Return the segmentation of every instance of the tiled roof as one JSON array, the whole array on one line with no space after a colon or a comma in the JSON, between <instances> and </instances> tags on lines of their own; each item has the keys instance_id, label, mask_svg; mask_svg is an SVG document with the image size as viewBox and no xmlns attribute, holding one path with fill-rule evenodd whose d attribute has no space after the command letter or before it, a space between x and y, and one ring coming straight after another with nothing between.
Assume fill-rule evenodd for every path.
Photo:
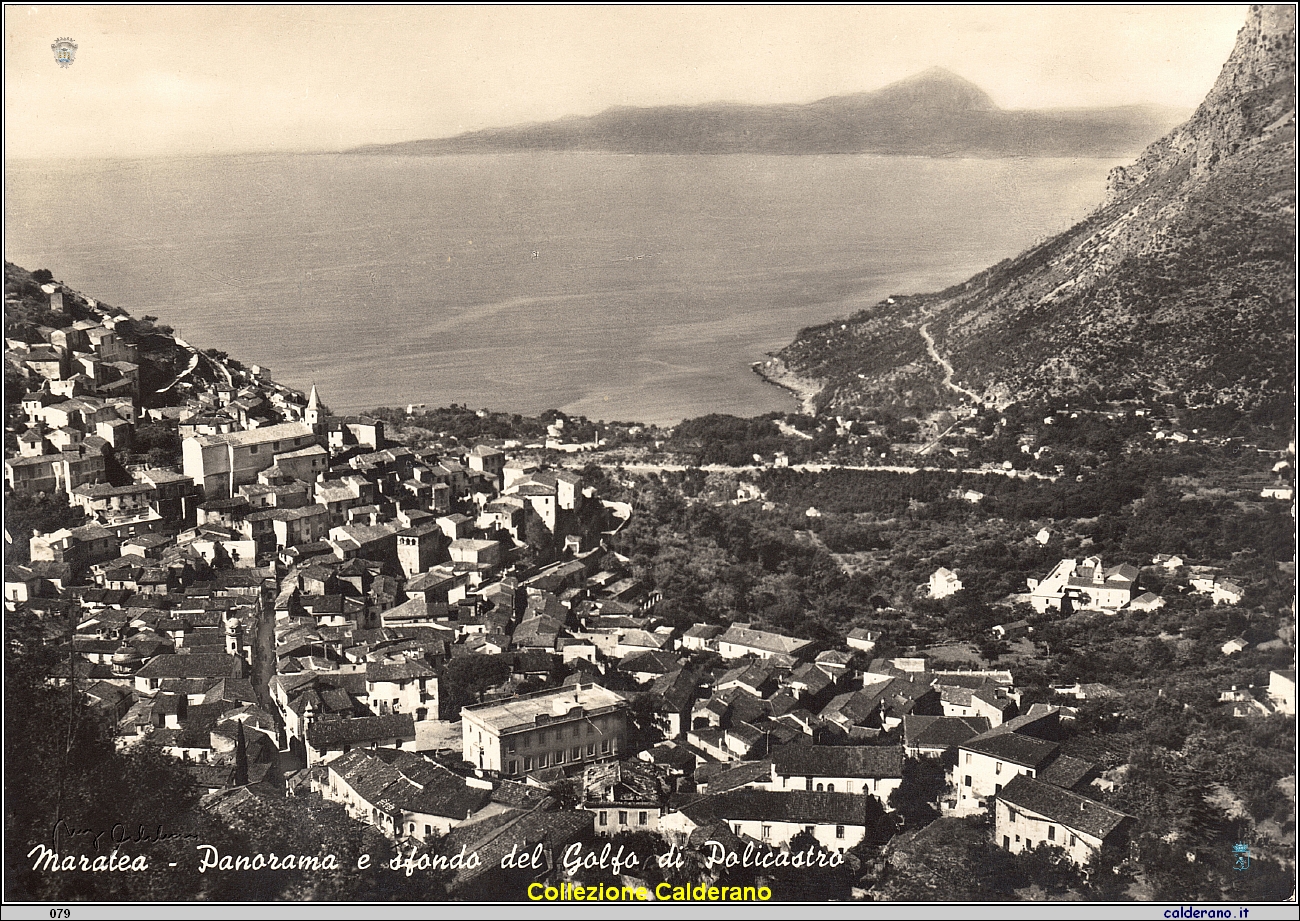
<instances>
[{"instance_id":1,"label":"tiled roof","mask_svg":"<svg viewBox=\"0 0 1300 921\"><path fill-rule=\"evenodd\" d=\"M853 794L798 791L771 791L745 788L715 795L709 795L679 807L679 811L685 814L698 825L719 821L748 820L797 824L850 825L865 825L866 796Z\"/></svg>"},{"instance_id":2,"label":"tiled roof","mask_svg":"<svg viewBox=\"0 0 1300 921\"><path fill-rule=\"evenodd\" d=\"M724 632L724 628L715 625L707 624L695 624L684 633L683 637L698 638L707 640L718 636Z\"/></svg>"},{"instance_id":3,"label":"tiled roof","mask_svg":"<svg viewBox=\"0 0 1300 921\"><path fill-rule=\"evenodd\" d=\"M368 663L366 669L366 681L370 684L381 682L399 682L429 678L435 675L434 669L425 662L404 657L400 660Z\"/></svg>"},{"instance_id":4,"label":"tiled roof","mask_svg":"<svg viewBox=\"0 0 1300 921\"><path fill-rule=\"evenodd\" d=\"M474 879L483 874L500 868L502 859L511 852L528 853L540 843L545 845L544 850L558 856L574 841L592 832L592 816L584 811L568 810L549 812L535 809L525 812L516 810L499 817L454 828L443 842L447 853L457 853L464 844L466 853L476 852L481 860L474 869L462 869L452 883L452 890L467 890Z\"/></svg>"},{"instance_id":5,"label":"tiled roof","mask_svg":"<svg viewBox=\"0 0 1300 921\"><path fill-rule=\"evenodd\" d=\"M959 745L989 729L989 719L982 717L961 717L919 716L910 714L904 717L903 724L905 745L910 748L947 748Z\"/></svg>"},{"instance_id":6,"label":"tiled roof","mask_svg":"<svg viewBox=\"0 0 1300 921\"><path fill-rule=\"evenodd\" d=\"M1060 755L1038 774L1038 778L1044 782L1067 789L1074 789L1093 772L1095 765L1085 760L1066 755Z\"/></svg>"},{"instance_id":7,"label":"tiled roof","mask_svg":"<svg viewBox=\"0 0 1300 921\"><path fill-rule=\"evenodd\" d=\"M710 794L719 794L748 787L752 784L772 783L772 761L736 761L726 765L715 764L698 766L695 770L695 783L707 783Z\"/></svg>"},{"instance_id":8,"label":"tiled roof","mask_svg":"<svg viewBox=\"0 0 1300 921\"><path fill-rule=\"evenodd\" d=\"M318 750L339 745L371 741L381 741L396 738L413 738L415 734L414 720L412 714L393 714L389 715L342 719L319 720L312 723L307 732L308 741Z\"/></svg>"},{"instance_id":9,"label":"tiled roof","mask_svg":"<svg viewBox=\"0 0 1300 921\"><path fill-rule=\"evenodd\" d=\"M870 778L902 778L903 752L901 746L824 746L795 744L775 748L771 754L776 773L787 776L816 776Z\"/></svg>"},{"instance_id":10,"label":"tiled roof","mask_svg":"<svg viewBox=\"0 0 1300 921\"><path fill-rule=\"evenodd\" d=\"M1035 813L1075 831L1079 831L1103 840L1130 817L1093 800L1053 785L1030 778L1025 775L1018 775L997 794L997 798L1024 811Z\"/></svg>"},{"instance_id":11,"label":"tiled roof","mask_svg":"<svg viewBox=\"0 0 1300 921\"><path fill-rule=\"evenodd\" d=\"M1058 747L1053 743L1044 741L1014 732L1001 732L993 731L963 743L961 748L1038 770L1056 751Z\"/></svg>"},{"instance_id":12,"label":"tiled roof","mask_svg":"<svg viewBox=\"0 0 1300 921\"><path fill-rule=\"evenodd\" d=\"M718 639L719 643L747 646L765 651L791 655L809 645L811 641L786 636L765 631L751 629L748 625L732 624Z\"/></svg>"},{"instance_id":13,"label":"tiled roof","mask_svg":"<svg viewBox=\"0 0 1300 921\"><path fill-rule=\"evenodd\" d=\"M243 670L243 661L236 656L225 654L172 654L157 656L137 672L137 677L152 678L240 678Z\"/></svg>"}]
</instances>

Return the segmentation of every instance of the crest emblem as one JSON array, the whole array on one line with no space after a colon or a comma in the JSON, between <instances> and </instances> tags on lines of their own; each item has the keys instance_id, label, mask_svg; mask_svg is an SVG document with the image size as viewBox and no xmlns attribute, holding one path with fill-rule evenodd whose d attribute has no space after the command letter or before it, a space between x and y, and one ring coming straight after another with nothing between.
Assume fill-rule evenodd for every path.
<instances>
[{"instance_id":1,"label":"crest emblem","mask_svg":"<svg viewBox=\"0 0 1300 921\"><path fill-rule=\"evenodd\" d=\"M1233 846L1233 852L1237 855L1236 860L1233 866L1233 870L1243 871L1249 869L1251 862L1250 846L1241 842Z\"/></svg>"},{"instance_id":2,"label":"crest emblem","mask_svg":"<svg viewBox=\"0 0 1300 921\"><path fill-rule=\"evenodd\" d=\"M60 67L67 68L73 64L78 46L71 38L58 38L51 46L55 56L56 61Z\"/></svg>"}]
</instances>

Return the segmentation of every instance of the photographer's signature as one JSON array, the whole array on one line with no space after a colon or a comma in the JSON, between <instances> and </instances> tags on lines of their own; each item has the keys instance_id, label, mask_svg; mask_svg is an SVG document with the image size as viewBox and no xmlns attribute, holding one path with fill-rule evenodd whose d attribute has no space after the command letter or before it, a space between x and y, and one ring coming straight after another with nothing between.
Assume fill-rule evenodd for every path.
<instances>
[{"instance_id":1,"label":"photographer's signature","mask_svg":"<svg viewBox=\"0 0 1300 921\"><path fill-rule=\"evenodd\" d=\"M134 832L124 823L117 823L107 830L80 828L65 820L60 820L54 827L51 834L54 851L59 850L60 842L84 842L88 839L93 842L96 852L106 844L115 849L125 844L135 844L146 845L173 840L196 839L200 836L194 833L174 832L166 832L161 824L151 831L142 824L138 824Z\"/></svg>"}]
</instances>

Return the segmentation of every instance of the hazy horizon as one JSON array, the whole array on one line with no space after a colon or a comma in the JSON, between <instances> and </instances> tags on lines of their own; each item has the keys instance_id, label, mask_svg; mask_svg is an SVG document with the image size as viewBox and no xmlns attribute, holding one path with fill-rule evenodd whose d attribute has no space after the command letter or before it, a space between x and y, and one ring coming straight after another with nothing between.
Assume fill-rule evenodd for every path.
<instances>
[{"instance_id":1,"label":"hazy horizon","mask_svg":"<svg viewBox=\"0 0 1300 921\"><path fill-rule=\"evenodd\" d=\"M451 136L474 130L596 114L612 107L712 104L801 104L832 96L872 91L932 68L944 68L982 88L1004 109L1056 109L1136 105L1192 110L1212 85L1245 18L1245 6L957 7L126 7L5 7L5 159L126 158L291 152L330 153L361 146ZM71 66L58 67L50 44L66 36L79 46Z\"/></svg>"}]
</instances>

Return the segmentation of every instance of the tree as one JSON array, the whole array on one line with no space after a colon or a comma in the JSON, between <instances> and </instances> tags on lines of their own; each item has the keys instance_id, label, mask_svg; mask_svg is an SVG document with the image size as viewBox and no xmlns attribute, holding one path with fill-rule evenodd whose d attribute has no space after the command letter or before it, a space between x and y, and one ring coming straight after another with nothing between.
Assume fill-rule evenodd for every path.
<instances>
[{"instance_id":1,"label":"tree","mask_svg":"<svg viewBox=\"0 0 1300 921\"><path fill-rule=\"evenodd\" d=\"M1043 844L1021 852L1016 858L1016 870L1020 875L1022 883L1042 889L1050 896L1061 896L1068 891L1081 892L1087 888L1084 877L1062 847Z\"/></svg>"},{"instance_id":2,"label":"tree","mask_svg":"<svg viewBox=\"0 0 1300 921\"><path fill-rule=\"evenodd\" d=\"M781 901L797 901L802 902L847 900L850 896L856 868L852 867L847 859L835 867L819 866L821 860L828 860L831 852L807 831L801 831L792 838L788 847L791 855L814 855L811 866L801 867L780 867L772 871L772 890Z\"/></svg>"},{"instance_id":3,"label":"tree","mask_svg":"<svg viewBox=\"0 0 1300 921\"><path fill-rule=\"evenodd\" d=\"M6 899L41 900L147 900L199 898L209 887L208 882L165 870L168 863L192 859L194 838L216 836L213 824L195 810L199 792L182 764L148 743L120 751L115 746L115 725L93 709L74 687L46 687L43 678L53 660L52 650L42 647L19 655L6 646L5 690L6 848ZM42 872L35 870L31 849L44 847L65 856L105 857L112 848L114 828L135 837L138 829L187 836L121 846L124 853L147 857L153 871L141 873Z\"/></svg>"},{"instance_id":4,"label":"tree","mask_svg":"<svg viewBox=\"0 0 1300 921\"><path fill-rule=\"evenodd\" d=\"M451 659L441 676L439 689L441 710L450 718L457 719L462 707L478 702L483 692L504 683L510 676L510 665L505 656L474 654Z\"/></svg>"},{"instance_id":5,"label":"tree","mask_svg":"<svg viewBox=\"0 0 1300 921\"><path fill-rule=\"evenodd\" d=\"M948 788L947 768L941 758L905 758L901 784L889 795L888 806L897 811L908 828L923 826L939 817L938 802Z\"/></svg>"},{"instance_id":6,"label":"tree","mask_svg":"<svg viewBox=\"0 0 1300 921\"><path fill-rule=\"evenodd\" d=\"M47 533L61 529L77 527L85 523L87 517L81 508L69 505L68 494L61 491L50 493L41 492L36 494L14 493L5 497L5 527L14 538L14 543L6 548L6 563L27 563L30 558L30 548L28 540L34 530Z\"/></svg>"},{"instance_id":7,"label":"tree","mask_svg":"<svg viewBox=\"0 0 1300 921\"><path fill-rule=\"evenodd\" d=\"M573 778L567 778L557 781L549 787L549 792L561 809L569 810L578 808L582 802L584 791L579 781Z\"/></svg>"}]
</instances>

